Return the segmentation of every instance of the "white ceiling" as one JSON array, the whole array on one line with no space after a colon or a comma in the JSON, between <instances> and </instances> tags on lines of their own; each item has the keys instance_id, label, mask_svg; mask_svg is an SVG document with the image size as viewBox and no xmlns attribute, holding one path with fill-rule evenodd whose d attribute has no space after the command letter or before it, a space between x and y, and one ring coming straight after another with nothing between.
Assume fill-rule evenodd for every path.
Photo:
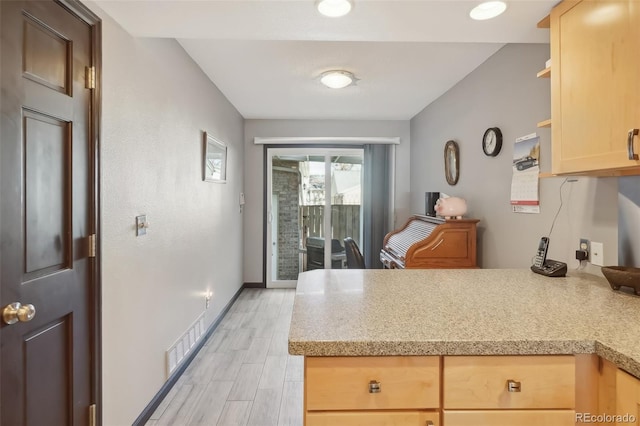
<instances>
[{"instance_id":1,"label":"white ceiling","mask_svg":"<svg viewBox=\"0 0 640 426\"><path fill-rule=\"evenodd\" d=\"M318 14L313 0L179 0L98 0L98 4L133 36L176 38L188 53L245 118L318 119L409 119L463 78L506 43L549 43L549 31L536 28L536 23L548 13L557 0L508 0L508 9L503 15L489 21L472 21L468 15L469 10L481 1L455 0L355 0L352 12L343 18L329 18ZM320 73L332 69L345 69L354 73L359 80L356 85L338 91L326 88L319 83Z\"/></svg>"}]
</instances>

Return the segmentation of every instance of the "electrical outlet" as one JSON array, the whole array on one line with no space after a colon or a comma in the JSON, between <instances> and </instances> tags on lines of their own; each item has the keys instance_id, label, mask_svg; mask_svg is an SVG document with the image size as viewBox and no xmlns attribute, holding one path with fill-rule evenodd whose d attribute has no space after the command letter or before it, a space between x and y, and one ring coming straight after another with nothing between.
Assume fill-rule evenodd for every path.
<instances>
[{"instance_id":1,"label":"electrical outlet","mask_svg":"<svg viewBox=\"0 0 640 426\"><path fill-rule=\"evenodd\" d=\"M576 259L580 261L580 262L585 261L589 261L590 247L589 241L588 239L580 238L579 248L576 252Z\"/></svg>"},{"instance_id":2,"label":"electrical outlet","mask_svg":"<svg viewBox=\"0 0 640 426\"><path fill-rule=\"evenodd\" d=\"M593 265L600 266L604 266L604 260L603 243L595 242L591 242L591 250L590 261Z\"/></svg>"},{"instance_id":3,"label":"electrical outlet","mask_svg":"<svg viewBox=\"0 0 640 426\"><path fill-rule=\"evenodd\" d=\"M211 291L207 291L205 295L205 309L208 309L210 305L210 300L211 302L212 295Z\"/></svg>"},{"instance_id":4,"label":"electrical outlet","mask_svg":"<svg viewBox=\"0 0 640 426\"><path fill-rule=\"evenodd\" d=\"M579 249L582 250L589 252L589 240L587 239L582 239L581 237L580 242Z\"/></svg>"}]
</instances>

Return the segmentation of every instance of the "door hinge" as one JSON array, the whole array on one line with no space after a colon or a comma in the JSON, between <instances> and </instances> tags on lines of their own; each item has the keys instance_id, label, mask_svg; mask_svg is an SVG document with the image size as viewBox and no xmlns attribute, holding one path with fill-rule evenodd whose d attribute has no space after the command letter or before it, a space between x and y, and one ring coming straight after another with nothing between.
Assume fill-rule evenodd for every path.
<instances>
[{"instance_id":1,"label":"door hinge","mask_svg":"<svg viewBox=\"0 0 640 426\"><path fill-rule=\"evenodd\" d=\"M90 258L94 258L96 257L97 247L96 238L96 234L90 234L88 237L88 242L89 246L88 251L88 257Z\"/></svg>"},{"instance_id":2,"label":"door hinge","mask_svg":"<svg viewBox=\"0 0 640 426\"><path fill-rule=\"evenodd\" d=\"M96 404L91 404L89 407L89 426L96 426Z\"/></svg>"},{"instance_id":3,"label":"door hinge","mask_svg":"<svg viewBox=\"0 0 640 426\"><path fill-rule=\"evenodd\" d=\"M85 67L85 88L90 89L95 89L96 83L96 71L95 67Z\"/></svg>"}]
</instances>

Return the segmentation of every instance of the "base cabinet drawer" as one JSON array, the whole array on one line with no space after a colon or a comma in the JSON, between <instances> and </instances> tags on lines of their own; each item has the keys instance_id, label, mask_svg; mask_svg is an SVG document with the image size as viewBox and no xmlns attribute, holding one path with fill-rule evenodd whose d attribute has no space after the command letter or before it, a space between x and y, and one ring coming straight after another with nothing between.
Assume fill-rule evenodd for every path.
<instances>
[{"instance_id":1,"label":"base cabinet drawer","mask_svg":"<svg viewBox=\"0 0 640 426\"><path fill-rule=\"evenodd\" d=\"M575 412L572 410L511 410L463 411L453 411L445 410L443 414L443 424L447 426L532 426L548 425L559 426L575 426Z\"/></svg>"},{"instance_id":2,"label":"base cabinet drawer","mask_svg":"<svg viewBox=\"0 0 640 426\"><path fill-rule=\"evenodd\" d=\"M575 356L559 356L448 356L444 358L443 383L443 409L575 409Z\"/></svg>"},{"instance_id":3,"label":"base cabinet drawer","mask_svg":"<svg viewBox=\"0 0 640 426\"><path fill-rule=\"evenodd\" d=\"M368 411L350 412L308 412L306 416L306 426L440 426L439 415L437 412L419 411L378 411L380 412Z\"/></svg>"},{"instance_id":4,"label":"base cabinet drawer","mask_svg":"<svg viewBox=\"0 0 640 426\"><path fill-rule=\"evenodd\" d=\"M307 411L368 410L388 409L425 410L439 408L440 391L439 356L401 356L397 357L305 357L305 399Z\"/></svg>"}]
</instances>

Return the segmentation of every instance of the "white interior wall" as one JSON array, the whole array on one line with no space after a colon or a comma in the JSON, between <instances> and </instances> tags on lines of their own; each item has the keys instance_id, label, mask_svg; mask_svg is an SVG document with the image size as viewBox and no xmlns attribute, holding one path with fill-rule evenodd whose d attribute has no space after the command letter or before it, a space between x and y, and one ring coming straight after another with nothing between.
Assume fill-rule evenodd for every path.
<instances>
[{"instance_id":1,"label":"white interior wall","mask_svg":"<svg viewBox=\"0 0 640 426\"><path fill-rule=\"evenodd\" d=\"M244 264L244 283L263 283L263 202L264 180L264 145L254 145L254 137L400 137L400 145L396 145L395 210L395 224L404 223L411 214L409 206L409 172L408 168L410 152L410 140L409 121L323 120L245 120L245 180L247 184L245 188L246 207L244 221L245 236L244 249L245 259L251 259Z\"/></svg>"},{"instance_id":2,"label":"white interior wall","mask_svg":"<svg viewBox=\"0 0 640 426\"><path fill-rule=\"evenodd\" d=\"M541 139L541 172L550 171L550 129L537 129L535 123L550 118L550 79L536 79L536 73L542 69L549 56L549 44L512 44L504 47L445 94L427 107L411 120L411 205L413 210L424 209L424 192L438 191L465 198L469 208L468 216L479 219L479 256L481 268L512 268L529 267L540 237L547 234L560 203L559 192L563 177L540 179L540 214L516 214L511 212L509 203L512 172L513 143L517 137L537 132ZM605 264L617 264L617 178L591 178L579 177L577 182L565 184L563 190L564 202L550 239L549 258L568 262L570 269L579 267L574 255L581 237L604 243ZM445 142L451 139L458 141L461 153L461 168L459 184L450 187L444 178L443 149ZM502 152L495 158L486 157L482 150L481 141L484 131L495 126L501 128L504 137ZM599 273L599 267L587 266L587 272Z\"/></svg>"},{"instance_id":3,"label":"white interior wall","mask_svg":"<svg viewBox=\"0 0 640 426\"><path fill-rule=\"evenodd\" d=\"M205 315L207 328L242 285L242 215L239 209L238 198L243 186L243 118L174 40L133 38L93 4L88 5L103 18L103 67L101 163L102 242L103 400L103 425L125 425L133 422L166 381L165 352L205 309L205 292L213 291L213 300ZM203 131L210 132L228 145L227 183L221 185L202 181ZM134 231L135 215L146 214L150 224L146 236L136 237Z\"/></svg>"}]
</instances>

